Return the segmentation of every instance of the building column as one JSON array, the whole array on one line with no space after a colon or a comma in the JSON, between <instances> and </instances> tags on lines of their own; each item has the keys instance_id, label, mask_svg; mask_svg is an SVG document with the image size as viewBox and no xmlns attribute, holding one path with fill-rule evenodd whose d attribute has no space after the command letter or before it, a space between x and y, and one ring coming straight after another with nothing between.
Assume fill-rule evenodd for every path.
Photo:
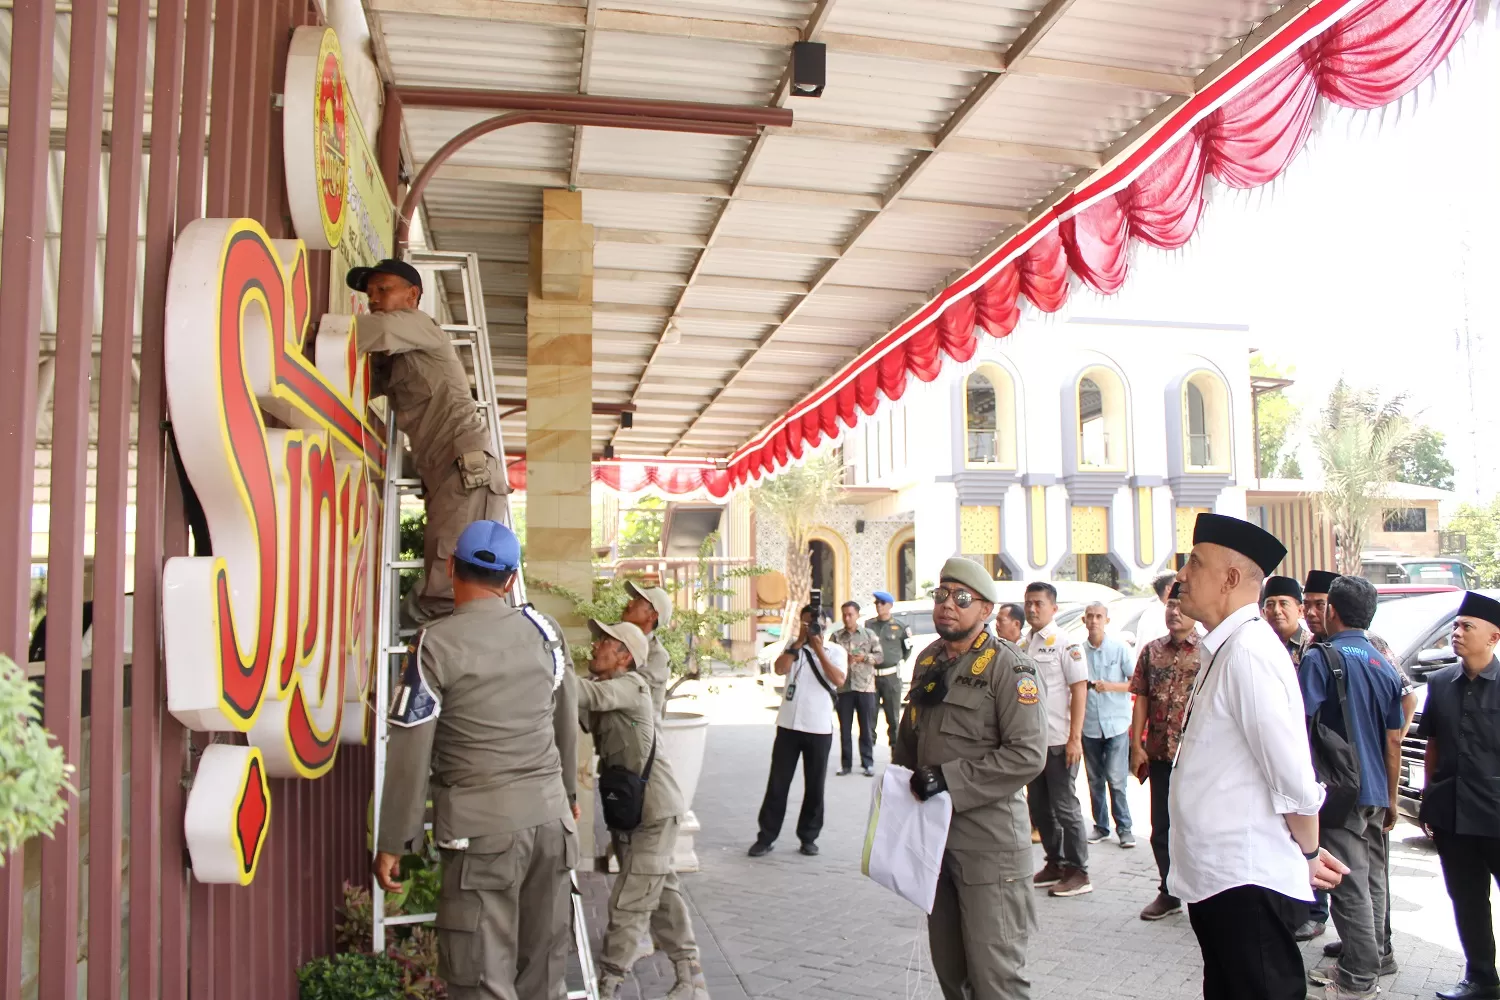
<instances>
[{"instance_id":1,"label":"building column","mask_svg":"<svg viewBox=\"0 0 1500 1000\"><path fill-rule=\"evenodd\" d=\"M593 227L583 222L581 193L546 189L543 194L543 221L531 228L527 317L527 536L525 569L528 581L552 584L589 598L592 589L590 484L591 478ZM537 607L558 619L573 650L585 649L590 641L585 622L574 614L572 602L532 586L527 595ZM587 772L593 745L585 736L579 745L579 803L584 810L579 833L585 858L593 855L593 779Z\"/></svg>"}]
</instances>

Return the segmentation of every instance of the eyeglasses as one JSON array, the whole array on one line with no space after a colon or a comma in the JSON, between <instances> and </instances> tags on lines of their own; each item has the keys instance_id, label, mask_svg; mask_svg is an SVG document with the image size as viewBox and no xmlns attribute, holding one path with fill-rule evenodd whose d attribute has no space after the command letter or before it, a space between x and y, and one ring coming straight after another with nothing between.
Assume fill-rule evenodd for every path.
<instances>
[{"instance_id":1,"label":"eyeglasses","mask_svg":"<svg viewBox=\"0 0 1500 1000\"><path fill-rule=\"evenodd\" d=\"M932 590L929 595L933 601L935 606L942 604L951 598L956 606L960 609L967 609L978 598L972 593L966 590L946 587L939 587Z\"/></svg>"}]
</instances>

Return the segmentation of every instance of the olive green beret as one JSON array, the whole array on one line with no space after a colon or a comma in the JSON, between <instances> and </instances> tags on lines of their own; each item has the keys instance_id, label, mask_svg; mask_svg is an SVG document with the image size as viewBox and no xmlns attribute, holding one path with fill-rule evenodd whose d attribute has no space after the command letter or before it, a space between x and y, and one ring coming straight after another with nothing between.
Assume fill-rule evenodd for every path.
<instances>
[{"instance_id":1,"label":"olive green beret","mask_svg":"<svg viewBox=\"0 0 1500 1000\"><path fill-rule=\"evenodd\" d=\"M966 558L954 557L947 560L941 570L940 578L942 582L953 582L965 586L977 596L990 603L999 603L999 593L995 581L981 564Z\"/></svg>"}]
</instances>

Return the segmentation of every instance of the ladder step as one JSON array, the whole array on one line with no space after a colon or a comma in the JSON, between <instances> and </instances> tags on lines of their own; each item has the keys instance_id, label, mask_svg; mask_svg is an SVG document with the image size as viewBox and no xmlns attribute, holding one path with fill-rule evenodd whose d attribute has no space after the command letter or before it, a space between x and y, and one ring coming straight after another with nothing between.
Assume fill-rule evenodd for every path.
<instances>
[{"instance_id":1,"label":"ladder step","mask_svg":"<svg viewBox=\"0 0 1500 1000\"><path fill-rule=\"evenodd\" d=\"M397 630L397 638L409 638L417 633L418 630L414 628L401 628Z\"/></svg>"},{"instance_id":2,"label":"ladder step","mask_svg":"<svg viewBox=\"0 0 1500 1000\"><path fill-rule=\"evenodd\" d=\"M386 656L403 656L410 651L406 645L398 645L396 646L387 646L384 650Z\"/></svg>"},{"instance_id":3,"label":"ladder step","mask_svg":"<svg viewBox=\"0 0 1500 1000\"><path fill-rule=\"evenodd\" d=\"M420 488L422 484L421 478L400 478L392 481L392 484L398 488Z\"/></svg>"},{"instance_id":4,"label":"ladder step","mask_svg":"<svg viewBox=\"0 0 1500 1000\"><path fill-rule=\"evenodd\" d=\"M471 338L458 338L451 340L451 344L456 347L470 347L474 346L474 340Z\"/></svg>"},{"instance_id":5,"label":"ladder step","mask_svg":"<svg viewBox=\"0 0 1500 1000\"><path fill-rule=\"evenodd\" d=\"M436 919L437 913L416 914L393 916L389 916L384 919L383 923L388 926L427 923Z\"/></svg>"},{"instance_id":6,"label":"ladder step","mask_svg":"<svg viewBox=\"0 0 1500 1000\"><path fill-rule=\"evenodd\" d=\"M387 563L387 568L394 570L405 570L420 569L424 568L425 564L424 560L395 560Z\"/></svg>"}]
</instances>

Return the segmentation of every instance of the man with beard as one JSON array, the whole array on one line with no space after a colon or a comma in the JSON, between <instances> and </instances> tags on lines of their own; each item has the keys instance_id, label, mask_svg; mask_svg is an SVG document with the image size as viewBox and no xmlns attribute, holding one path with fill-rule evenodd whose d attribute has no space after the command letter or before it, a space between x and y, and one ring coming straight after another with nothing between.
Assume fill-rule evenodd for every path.
<instances>
[{"instance_id":1,"label":"man with beard","mask_svg":"<svg viewBox=\"0 0 1500 1000\"><path fill-rule=\"evenodd\" d=\"M1030 840L1023 789L1041 771L1047 752L1047 725L1042 691L1033 662L1010 641L995 637L984 628L998 598L996 584L984 567L968 559L952 558L943 566L938 587L932 592L934 625L940 638L920 654L894 753L894 763L912 769L911 790L922 801L946 789L952 798L953 813L928 926L933 966L945 999L1024 1000L1031 994L1024 973L1027 941L1036 921L1033 890L1026 877L1030 870Z\"/></svg>"}]
</instances>

